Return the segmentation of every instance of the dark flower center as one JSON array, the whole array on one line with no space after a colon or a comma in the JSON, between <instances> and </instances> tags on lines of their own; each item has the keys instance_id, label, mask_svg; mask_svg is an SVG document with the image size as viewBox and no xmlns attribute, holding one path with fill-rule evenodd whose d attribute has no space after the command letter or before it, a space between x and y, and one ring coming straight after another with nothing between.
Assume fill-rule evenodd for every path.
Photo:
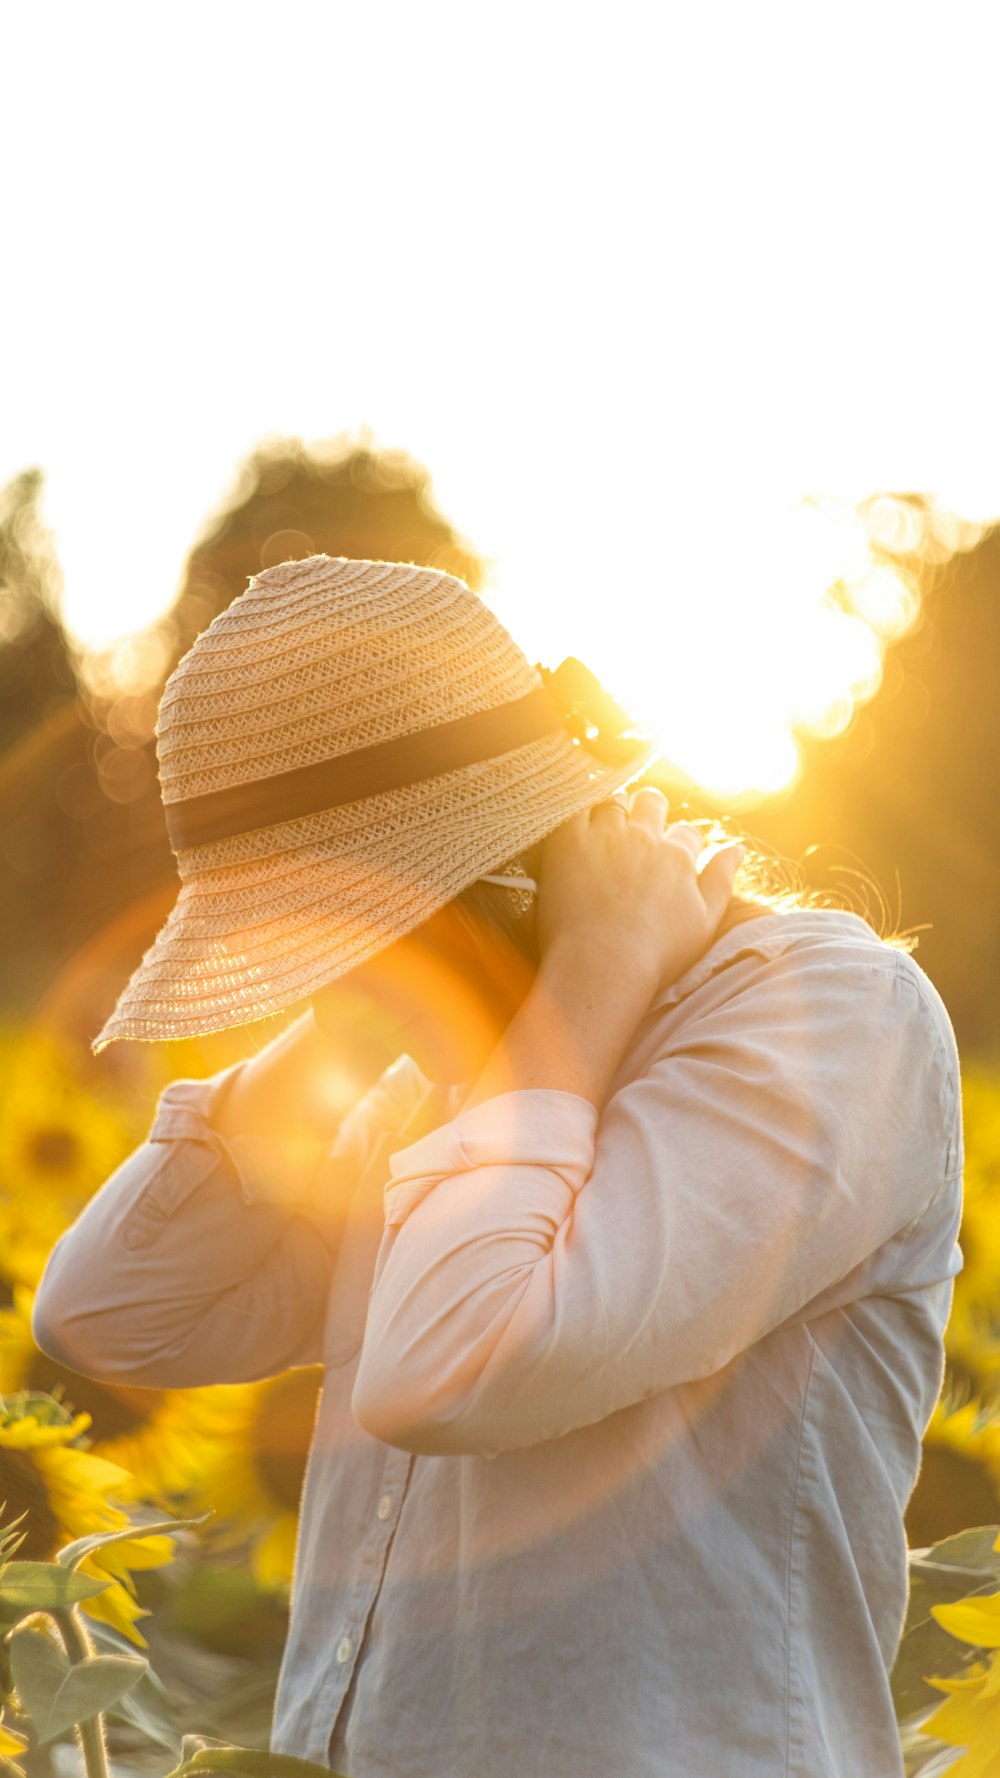
<instances>
[{"instance_id":1,"label":"dark flower center","mask_svg":"<svg viewBox=\"0 0 1000 1778\"><path fill-rule=\"evenodd\" d=\"M315 1421L320 1382L316 1369L303 1368L288 1372L265 1385L255 1411L251 1440L254 1463L260 1481L279 1506L292 1512L298 1510L307 1456Z\"/></svg>"},{"instance_id":2,"label":"dark flower center","mask_svg":"<svg viewBox=\"0 0 1000 1778\"><path fill-rule=\"evenodd\" d=\"M52 1511L44 1476L36 1465L30 1452L0 1447L0 1506L2 1510L2 1522L5 1527L27 1510L27 1517L18 1528L18 1533L26 1533L24 1542L15 1553L16 1560L50 1561L61 1543L70 1541Z\"/></svg>"},{"instance_id":3,"label":"dark flower center","mask_svg":"<svg viewBox=\"0 0 1000 1778\"><path fill-rule=\"evenodd\" d=\"M923 1548L974 1525L994 1524L1000 1516L1000 1500L987 1470L974 1457L932 1444L925 1447L920 1475L906 1512L907 1537L911 1547Z\"/></svg>"},{"instance_id":4,"label":"dark flower center","mask_svg":"<svg viewBox=\"0 0 1000 1778\"><path fill-rule=\"evenodd\" d=\"M69 1173L80 1155L80 1144L74 1132L65 1126L52 1125L41 1127L34 1131L26 1145L27 1156L31 1166L40 1171L56 1174Z\"/></svg>"}]
</instances>

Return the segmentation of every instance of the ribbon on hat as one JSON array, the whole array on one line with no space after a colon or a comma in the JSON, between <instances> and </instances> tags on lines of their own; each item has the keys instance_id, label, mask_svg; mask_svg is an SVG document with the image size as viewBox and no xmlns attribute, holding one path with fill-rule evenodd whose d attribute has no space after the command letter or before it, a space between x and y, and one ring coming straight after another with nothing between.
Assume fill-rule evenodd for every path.
<instances>
[{"instance_id":1,"label":"ribbon on hat","mask_svg":"<svg viewBox=\"0 0 1000 1778\"><path fill-rule=\"evenodd\" d=\"M264 778L164 804L169 840L175 853L304 817L395 790L502 754L561 731L602 761L622 764L647 744L644 737L635 734L632 719L605 691L597 679L577 658L569 657L554 671L537 665L543 684L512 702Z\"/></svg>"}]
</instances>

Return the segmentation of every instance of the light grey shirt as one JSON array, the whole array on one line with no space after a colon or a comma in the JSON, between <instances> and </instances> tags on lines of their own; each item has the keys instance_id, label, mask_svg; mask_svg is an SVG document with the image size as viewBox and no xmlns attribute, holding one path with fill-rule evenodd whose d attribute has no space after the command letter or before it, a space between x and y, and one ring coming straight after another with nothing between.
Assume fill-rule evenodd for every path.
<instances>
[{"instance_id":1,"label":"light grey shirt","mask_svg":"<svg viewBox=\"0 0 1000 1778\"><path fill-rule=\"evenodd\" d=\"M362 1778L886 1778L902 1773L887 1676L900 1631L908 1585L902 1511L918 1471L921 1436L940 1387L960 1214L962 1146L957 1050L945 1008L922 970L852 914L822 910L769 914L731 928L650 1010L636 1030L602 1113L574 1094L534 1089L500 1095L463 1113L403 1058L359 1104L308 1187L292 1198L282 1176L283 1144L223 1140L212 1128L213 1097L229 1073L165 1090L149 1137L97 1194L52 1252L36 1301L35 1334L43 1349L87 1375L168 1388L259 1377L321 1361L326 1375L303 1492L290 1626L275 1708L272 1745Z\"/></svg>"}]
</instances>

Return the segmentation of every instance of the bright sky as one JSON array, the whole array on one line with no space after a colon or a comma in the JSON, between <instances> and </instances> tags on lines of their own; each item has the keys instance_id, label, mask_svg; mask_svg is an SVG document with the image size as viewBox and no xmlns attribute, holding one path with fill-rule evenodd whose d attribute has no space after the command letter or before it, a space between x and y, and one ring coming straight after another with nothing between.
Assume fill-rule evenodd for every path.
<instances>
[{"instance_id":1,"label":"bright sky","mask_svg":"<svg viewBox=\"0 0 1000 1778\"><path fill-rule=\"evenodd\" d=\"M145 624L173 598L187 548L255 442L282 433L315 440L368 426L376 445L405 448L427 463L443 511L496 565L487 597L533 659L580 654L619 697L655 724L678 763L721 790L781 782L794 767L794 723L835 725L878 683L879 644L869 623L833 610L824 589L853 573L861 606L899 627L901 589L870 578L863 536L799 503L820 495L842 512L877 489L926 490L973 518L1000 513L1000 351L994 270L998 19L994 4L652 4L506 0L504 5L175 0L170 8L53 1L0 14L4 365L0 414L0 480L38 463L66 577L66 619L95 646Z\"/></svg>"}]
</instances>

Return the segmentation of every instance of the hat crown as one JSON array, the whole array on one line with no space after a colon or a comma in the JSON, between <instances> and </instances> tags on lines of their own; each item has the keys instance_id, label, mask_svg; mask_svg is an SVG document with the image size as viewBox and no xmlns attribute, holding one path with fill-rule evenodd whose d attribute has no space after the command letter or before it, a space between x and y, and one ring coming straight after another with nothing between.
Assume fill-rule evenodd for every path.
<instances>
[{"instance_id":1,"label":"hat crown","mask_svg":"<svg viewBox=\"0 0 1000 1778\"><path fill-rule=\"evenodd\" d=\"M484 602L454 575L410 564L373 562L320 555L266 569L199 636L166 682L157 719L157 749L163 801L171 803L248 783L339 756L517 699L540 684L539 675Z\"/></svg>"}]
</instances>

